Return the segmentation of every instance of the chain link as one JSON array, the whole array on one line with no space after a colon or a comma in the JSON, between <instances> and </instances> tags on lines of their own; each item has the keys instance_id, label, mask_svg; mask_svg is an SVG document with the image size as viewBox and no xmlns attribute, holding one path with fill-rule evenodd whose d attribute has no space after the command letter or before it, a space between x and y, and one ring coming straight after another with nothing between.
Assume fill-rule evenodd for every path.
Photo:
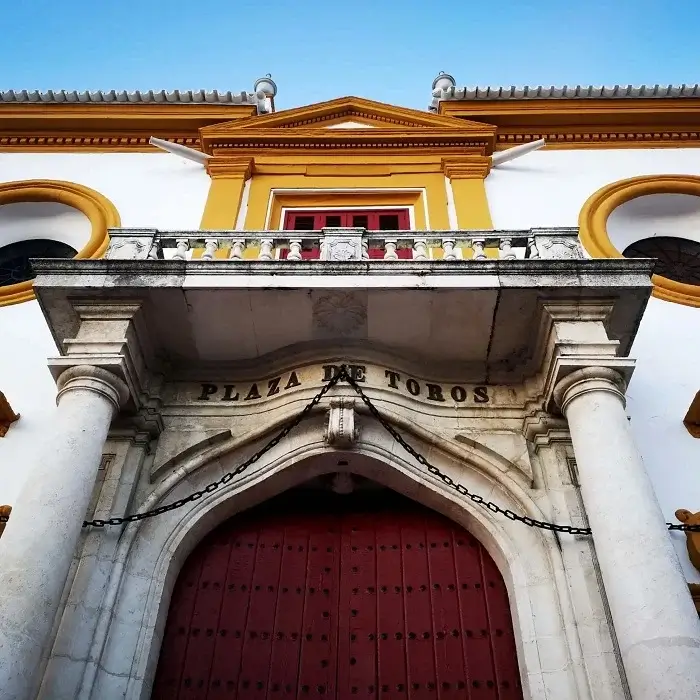
<instances>
[{"instance_id":1,"label":"chain link","mask_svg":"<svg viewBox=\"0 0 700 700\"><path fill-rule=\"evenodd\" d=\"M413 448L393 426L381 414L348 371L346 365L341 365L338 372L330 379L295 418L288 423L262 448L234 469L203 488L171 503L150 510L121 517L87 520L83 522L83 527L94 527L101 528L107 525L120 525L150 518L179 508L212 493L241 474L279 443L296 427L306 419L332 387L344 380L350 385L366 406L370 413L402 448L430 473L438 478L446 485L464 497L496 514L500 514L512 521L520 522L528 526L550 531L578 535L591 535L591 528L557 524L532 518L502 507L470 491L463 485L444 473ZM700 532L700 525L691 525L666 523L669 530L692 532ZM0 523L8 521L8 516L0 516Z\"/></svg>"},{"instance_id":2,"label":"chain link","mask_svg":"<svg viewBox=\"0 0 700 700\"><path fill-rule=\"evenodd\" d=\"M344 378L348 378L347 372L341 373L335 375L312 399L299 414L276 433L268 443L232 471L225 474L218 480L209 484L203 488L171 503L154 509L121 517L88 520L83 522L83 527L91 526L100 528L106 525L120 525L150 518L179 508L217 490L221 486L227 484L235 477L241 474L279 443L296 427L308 417L311 412L328 392L333 387Z\"/></svg>"},{"instance_id":3,"label":"chain link","mask_svg":"<svg viewBox=\"0 0 700 700\"><path fill-rule=\"evenodd\" d=\"M353 377L349 374L344 365L339 369L343 379L348 382L367 407L371 414L403 449L432 474L441 479L443 483L456 491L463 496L494 513L498 513L513 521L519 521L529 526L551 531L577 535L592 535L591 528L568 525L561 525L536 519L518 514L509 509L505 509L477 494L472 493L463 485L442 472L422 455L415 450L403 437L381 414ZM691 525L666 523L669 530L677 530L695 532L700 532L700 525Z\"/></svg>"}]
</instances>

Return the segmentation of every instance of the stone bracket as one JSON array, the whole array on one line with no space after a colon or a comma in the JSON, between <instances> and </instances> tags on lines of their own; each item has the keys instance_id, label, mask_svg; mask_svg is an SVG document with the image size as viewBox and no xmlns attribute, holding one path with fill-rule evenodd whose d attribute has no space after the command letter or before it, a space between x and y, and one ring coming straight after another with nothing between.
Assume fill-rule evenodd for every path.
<instances>
[{"instance_id":1,"label":"stone bracket","mask_svg":"<svg viewBox=\"0 0 700 700\"><path fill-rule=\"evenodd\" d=\"M325 435L325 439L328 444L334 447L347 448L352 446L357 439L359 432L355 426L355 417L356 401L354 398L342 397L335 397L330 400L330 408L328 414L328 425Z\"/></svg>"}]
</instances>

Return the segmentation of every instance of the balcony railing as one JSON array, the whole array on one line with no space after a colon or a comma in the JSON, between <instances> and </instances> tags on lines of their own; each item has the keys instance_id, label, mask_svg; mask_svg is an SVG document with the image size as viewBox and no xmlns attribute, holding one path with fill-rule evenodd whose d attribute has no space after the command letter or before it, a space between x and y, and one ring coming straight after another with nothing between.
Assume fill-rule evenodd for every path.
<instances>
[{"instance_id":1,"label":"balcony railing","mask_svg":"<svg viewBox=\"0 0 700 700\"><path fill-rule=\"evenodd\" d=\"M331 262L384 260L445 261L467 260L568 259L584 257L576 228L545 228L525 230L397 231L369 231L359 228L326 228L316 231L163 231L151 229L110 229L110 244L106 255L108 259L179 260L286 261L293 262L312 260Z\"/></svg>"}]
</instances>

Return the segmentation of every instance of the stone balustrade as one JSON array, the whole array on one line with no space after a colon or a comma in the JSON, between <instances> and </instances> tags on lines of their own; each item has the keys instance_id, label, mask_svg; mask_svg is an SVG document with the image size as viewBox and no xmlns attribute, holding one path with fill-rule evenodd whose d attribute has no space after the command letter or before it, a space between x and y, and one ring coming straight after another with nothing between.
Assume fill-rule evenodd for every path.
<instances>
[{"instance_id":1,"label":"stone balustrade","mask_svg":"<svg viewBox=\"0 0 700 700\"><path fill-rule=\"evenodd\" d=\"M110 244L106 257L112 259L229 260L294 261L311 260L341 262L368 260L466 260L567 259L584 257L576 228L560 228L516 230L406 231L370 231L360 228L326 228L316 231L162 231L150 229L110 229Z\"/></svg>"}]
</instances>

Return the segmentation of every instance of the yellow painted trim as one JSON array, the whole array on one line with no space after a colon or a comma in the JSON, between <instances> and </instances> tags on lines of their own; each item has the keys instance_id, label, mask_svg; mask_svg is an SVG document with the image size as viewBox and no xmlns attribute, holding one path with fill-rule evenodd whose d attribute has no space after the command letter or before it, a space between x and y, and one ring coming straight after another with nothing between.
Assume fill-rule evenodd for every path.
<instances>
[{"instance_id":1,"label":"yellow painted trim","mask_svg":"<svg viewBox=\"0 0 700 700\"><path fill-rule=\"evenodd\" d=\"M101 258L109 244L108 228L120 227L119 213L111 201L95 190L72 182L48 180L26 180L0 183L0 205L24 202L54 202L72 207L82 212L91 222L91 233L89 241L76 255L76 259ZM0 287L0 307L35 299L32 280L16 284Z\"/></svg>"},{"instance_id":2,"label":"yellow painted trim","mask_svg":"<svg viewBox=\"0 0 700 700\"><path fill-rule=\"evenodd\" d=\"M613 244L607 231L607 221L613 210L626 202L639 197L654 194L684 194L700 196L700 176L684 175L651 175L631 178L612 183L598 190L584 204L579 216L580 238L583 245L594 258L616 258L623 257L621 252ZM700 307L700 286L685 284L657 275L652 275L653 297L689 306Z\"/></svg>"},{"instance_id":3,"label":"yellow painted trim","mask_svg":"<svg viewBox=\"0 0 700 700\"><path fill-rule=\"evenodd\" d=\"M310 208L335 209L345 209L359 207L372 207L395 208L413 207L414 222L416 230L426 230L425 208L421 191L347 192L329 192L319 191L315 192L297 193L273 192L268 228L272 230L279 230L282 224L282 215L283 209L306 209Z\"/></svg>"},{"instance_id":4,"label":"yellow painted trim","mask_svg":"<svg viewBox=\"0 0 700 700\"><path fill-rule=\"evenodd\" d=\"M489 229L493 227L484 180L475 178L451 180L458 226L461 229Z\"/></svg>"},{"instance_id":5,"label":"yellow painted trim","mask_svg":"<svg viewBox=\"0 0 700 700\"><path fill-rule=\"evenodd\" d=\"M493 125L498 128L495 149L499 150L542 138L546 139L548 149L684 148L700 146L700 128L697 117L700 98L679 98L589 99L545 99L441 101L438 114Z\"/></svg>"},{"instance_id":6,"label":"yellow painted trim","mask_svg":"<svg viewBox=\"0 0 700 700\"><path fill-rule=\"evenodd\" d=\"M253 162L253 158L215 158L207 162L207 172L212 178L203 215L200 226L202 230L234 229L240 209L246 181L251 177Z\"/></svg>"},{"instance_id":7,"label":"yellow painted trim","mask_svg":"<svg viewBox=\"0 0 700 700\"><path fill-rule=\"evenodd\" d=\"M416 229L448 230L449 224L443 173L435 173L399 174L360 177L352 176L324 177L299 175L255 175L251 182L245 226L246 230L263 230L267 228L279 228L279 214L282 204L278 208L275 202L277 197L285 197L286 206L301 208L319 206L326 208L341 208L351 206L406 206L406 195L423 197L419 190L424 190L427 207L427 217L420 212L424 209L424 203L417 204L414 210Z\"/></svg>"},{"instance_id":8,"label":"yellow painted trim","mask_svg":"<svg viewBox=\"0 0 700 700\"><path fill-rule=\"evenodd\" d=\"M214 124L248 118L255 114L256 106L248 104L242 105L203 104L113 103L0 103L0 150L20 152L138 152L163 153L149 143L149 137L154 136L196 149L200 146L199 129Z\"/></svg>"}]
</instances>

